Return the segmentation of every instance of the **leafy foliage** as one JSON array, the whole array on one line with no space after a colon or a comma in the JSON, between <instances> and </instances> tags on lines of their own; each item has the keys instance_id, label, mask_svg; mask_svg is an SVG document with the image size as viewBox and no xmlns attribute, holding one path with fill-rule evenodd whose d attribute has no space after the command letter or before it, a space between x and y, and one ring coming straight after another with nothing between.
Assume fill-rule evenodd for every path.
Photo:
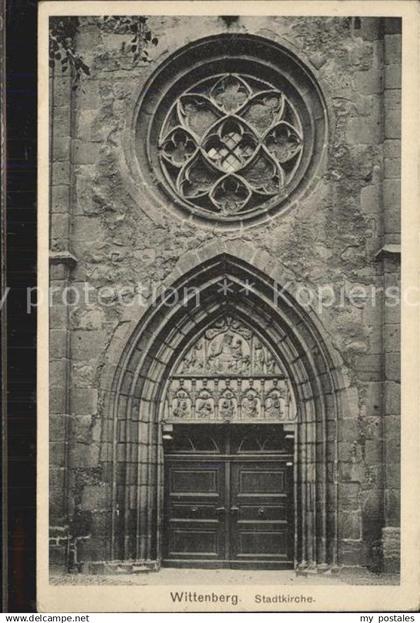
<instances>
[{"instance_id":1,"label":"leafy foliage","mask_svg":"<svg viewBox=\"0 0 420 623\"><path fill-rule=\"evenodd\" d=\"M49 66L54 69L59 65L63 73L69 72L73 80L73 90L78 88L82 75L90 75L90 69L81 56L75 51L75 39L80 27L80 18L75 16L56 16L50 18L49 59ZM136 65L139 61L150 62L148 49L149 45L157 45L158 39L154 37L147 23L148 18L143 16L105 16L98 18L97 27L108 32L116 32L120 34L127 34L130 38L129 42L123 42L122 50L131 54L133 58L133 65Z\"/></svg>"},{"instance_id":2,"label":"leafy foliage","mask_svg":"<svg viewBox=\"0 0 420 623\"><path fill-rule=\"evenodd\" d=\"M131 36L130 42L123 42L123 51L127 51L133 55L133 64L137 64L140 60L147 63L149 60L148 45L157 45L158 41L157 37L154 37L147 23L148 18L143 16L106 16L101 18L102 28Z\"/></svg>"},{"instance_id":3,"label":"leafy foliage","mask_svg":"<svg viewBox=\"0 0 420 623\"><path fill-rule=\"evenodd\" d=\"M79 17L66 16L64 17L50 17L50 24L49 51L49 66L54 69L58 63L60 63L62 72L66 74L70 69L73 80L73 88L77 88L82 74L90 75L89 67L85 64L82 57L76 53L74 46L74 40L79 28Z\"/></svg>"}]
</instances>

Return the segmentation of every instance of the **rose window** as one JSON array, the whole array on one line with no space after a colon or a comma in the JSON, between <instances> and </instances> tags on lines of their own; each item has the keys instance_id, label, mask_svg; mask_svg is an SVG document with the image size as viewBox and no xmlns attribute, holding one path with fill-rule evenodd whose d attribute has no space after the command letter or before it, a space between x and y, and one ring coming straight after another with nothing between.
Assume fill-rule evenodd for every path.
<instances>
[{"instance_id":1,"label":"rose window","mask_svg":"<svg viewBox=\"0 0 420 623\"><path fill-rule=\"evenodd\" d=\"M169 184L181 199L202 211L222 216L241 215L258 208L274 197L284 196L299 167L303 151L305 137L301 120L295 107L284 93L268 82L242 74L231 73L212 77L200 81L180 95L172 105L161 128L158 150L160 163Z\"/></svg>"},{"instance_id":2,"label":"rose window","mask_svg":"<svg viewBox=\"0 0 420 623\"><path fill-rule=\"evenodd\" d=\"M326 170L326 152L328 144L328 117L323 94L311 70L291 51L279 44L259 36L236 33L206 37L188 44L164 58L143 84L134 111L135 132L127 131L126 160L132 174L133 189L142 208L173 213L198 225L233 229L270 220L282 210L291 209L311 191Z\"/></svg>"}]
</instances>

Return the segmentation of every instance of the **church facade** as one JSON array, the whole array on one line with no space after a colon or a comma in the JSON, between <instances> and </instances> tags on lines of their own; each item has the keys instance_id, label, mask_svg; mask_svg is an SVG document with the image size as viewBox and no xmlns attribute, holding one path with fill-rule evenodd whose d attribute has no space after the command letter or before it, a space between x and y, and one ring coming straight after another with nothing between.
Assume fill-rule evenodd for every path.
<instances>
[{"instance_id":1,"label":"church facade","mask_svg":"<svg viewBox=\"0 0 420 623\"><path fill-rule=\"evenodd\" d=\"M90 70L78 85L58 67L50 69L50 122L50 285L54 293L50 313L50 565L53 572L124 573L161 570L162 566L197 568L280 569L321 572L353 567L389 572L399 570L400 454L400 324L398 298L400 259L400 155L401 21L389 18L271 17L144 17L144 51L133 59L123 22L80 17L73 46Z\"/></svg>"}]
</instances>

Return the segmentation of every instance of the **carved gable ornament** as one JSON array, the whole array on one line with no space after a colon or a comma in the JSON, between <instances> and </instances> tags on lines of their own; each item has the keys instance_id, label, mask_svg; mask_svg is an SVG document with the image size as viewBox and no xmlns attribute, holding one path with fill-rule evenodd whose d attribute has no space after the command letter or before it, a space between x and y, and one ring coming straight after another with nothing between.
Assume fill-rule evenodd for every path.
<instances>
[{"instance_id":1,"label":"carved gable ornament","mask_svg":"<svg viewBox=\"0 0 420 623\"><path fill-rule=\"evenodd\" d=\"M283 206L290 205L292 198L312 181L326 143L326 111L319 88L308 69L291 53L278 45L258 37L235 35L202 40L182 50L162 64L146 87L139 104L136 133L136 148L139 173L146 178L142 186L160 194L166 205L173 206L199 220L214 221L222 225L239 226L246 222L267 218Z\"/></svg>"},{"instance_id":2,"label":"carved gable ornament","mask_svg":"<svg viewBox=\"0 0 420 623\"><path fill-rule=\"evenodd\" d=\"M210 422L214 421L225 422L257 423L266 422L293 422L296 418L296 410L289 381L273 352L253 331L238 320L230 317L219 320L213 325L194 343L183 357L170 380L164 410L164 420L172 423Z\"/></svg>"}]
</instances>

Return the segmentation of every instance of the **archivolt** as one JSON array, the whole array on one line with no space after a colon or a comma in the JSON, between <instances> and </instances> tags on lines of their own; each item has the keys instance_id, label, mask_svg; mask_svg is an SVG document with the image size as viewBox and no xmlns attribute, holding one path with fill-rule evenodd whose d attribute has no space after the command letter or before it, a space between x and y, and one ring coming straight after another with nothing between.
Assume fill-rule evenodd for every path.
<instances>
[{"instance_id":1,"label":"archivolt","mask_svg":"<svg viewBox=\"0 0 420 623\"><path fill-rule=\"evenodd\" d=\"M295 560L301 566L337 564L337 430L344 388L340 369L311 313L302 308L287 291L278 289L272 279L246 261L222 253L203 262L174 281L167 299L164 293L144 316L129 339L116 371L112 386L106 452L102 458L109 467L110 550L109 555L112 560L138 561L151 567L159 568L161 555L160 532L162 500L162 470L163 456L159 415L165 384L179 358L198 333L223 314L231 313L254 325L276 352L293 384L298 410L298 422L295 481L296 523ZM231 285L224 295L224 283Z\"/></svg>"}]
</instances>

